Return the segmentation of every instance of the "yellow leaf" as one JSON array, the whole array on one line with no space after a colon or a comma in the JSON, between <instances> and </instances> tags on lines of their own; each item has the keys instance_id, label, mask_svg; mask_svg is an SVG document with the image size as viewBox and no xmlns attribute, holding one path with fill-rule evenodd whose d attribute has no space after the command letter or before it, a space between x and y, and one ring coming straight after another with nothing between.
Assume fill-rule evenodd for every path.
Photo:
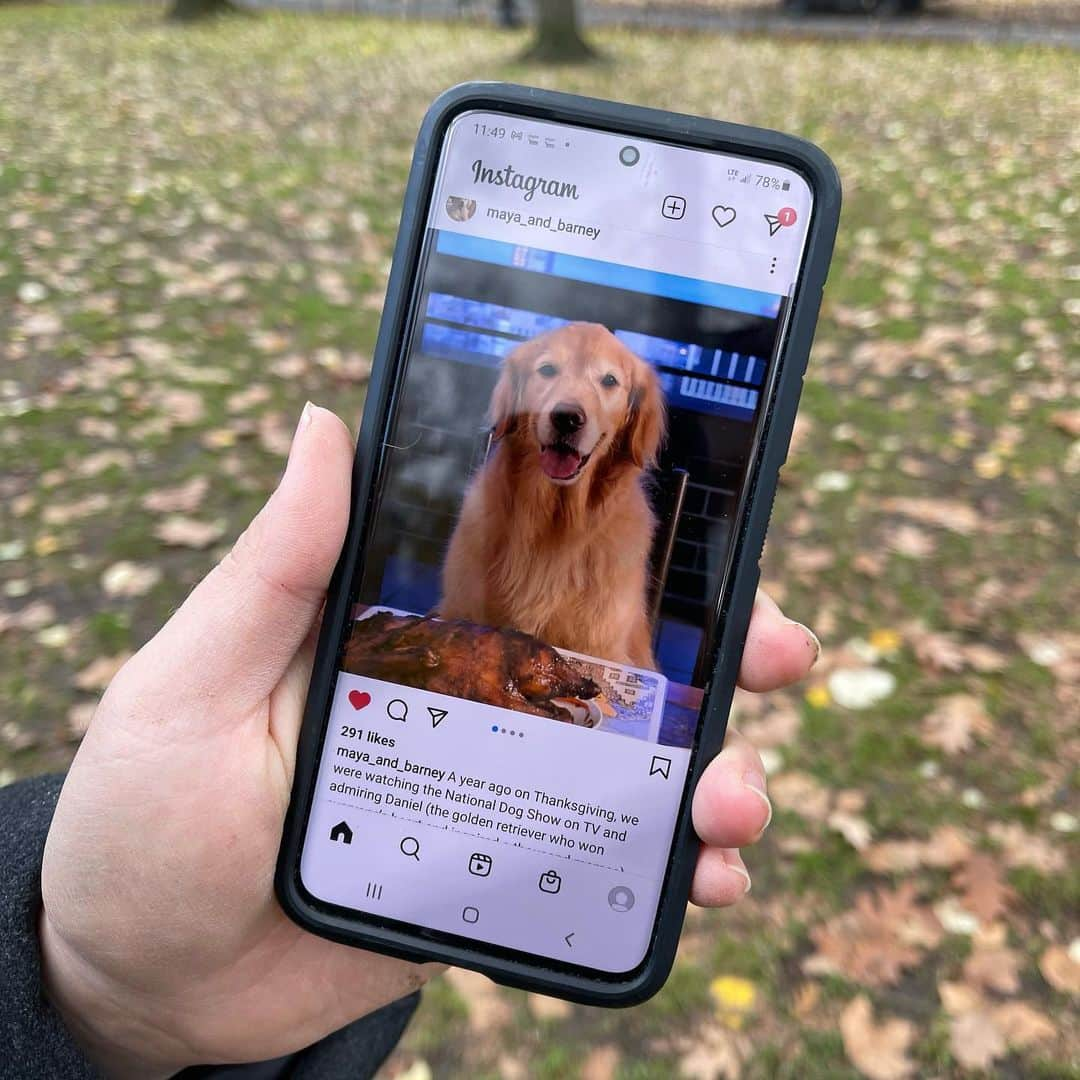
<instances>
[{"instance_id":1,"label":"yellow leaf","mask_svg":"<svg viewBox=\"0 0 1080 1080\"><path fill-rule=\"evenodd\" d=\"M206 432L202 439L203 444L211 449L226 449L235 445L237 440L236 433L228 428L217 428Z\"/></svg>"},{"instance_id":2,"label":"yellow leaf","mask_svg":"<svg viewBox=\"0 0 1080 1080\"><path fill-rule=\"evenodd\" d=\"M817 685L809 688L805 694L805 700L814 708L820 709L828 706L831 702L831 696L827 688L823 685Z\"/></svg>"},{"instance_id":3,"label":"yellow leaf","mask_svg":"<svg viewBox=\"0 0 1080 1080\"><path fill-rule=\"evenodd\" d=\"M872 631L869 637L870 644L881 654L891 654L896 652L900 647L902 639L899 633L891 629L882 628Z\"/></svg>"},{"instance_id":4,"label":"yellow leaf","mask_svg":"<svg viewBox=\"0 0 1080 1080\"><path fill-rule=\"evenodd\" d=\"M713 979L710 984L710 992L716 1005L718 1018L727 1026L736 1030L740 1029L749 1013L753 1011L757 997L757 989L755 984L749 980L737 976L723 975Z\"/></svg>"},{"instance_id":5,"label":"yellow leaf","mask_svg":"<svg viewBox=\"0 0 1080 1080\"><path fill-rule=\"evenodd\" d=\"M996 454L987 452L979 455L974 459L974 469L977 475L984 479L994 479L1000 476L1003 470L1003 462Z\"/></svg>"},{"instance_id":6,"label":"yellow leaf","mask_svg":"<svg viewBox=\"0 0 1080 1080\"><path fill-rule=\"evenodd\" d=\"M40 557L45 557L54 553L59 550L61 545L59 540L55 534L43 534L34 541L33 548L34 554Z\"/></svg>"}]
</instances>

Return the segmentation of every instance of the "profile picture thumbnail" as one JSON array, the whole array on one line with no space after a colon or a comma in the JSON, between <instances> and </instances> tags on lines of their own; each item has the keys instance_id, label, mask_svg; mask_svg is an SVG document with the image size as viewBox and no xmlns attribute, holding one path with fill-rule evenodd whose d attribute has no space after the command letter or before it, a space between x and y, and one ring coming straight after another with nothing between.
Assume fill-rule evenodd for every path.
<instances>
[{"instance_id":1,"label":"profile picture thumbnail","mask_svg":"<svg viewBox=\"0 0 1080 1080\"><path fill-rule=\"evenodd\" d=\"M458 222L464 222L469 220L474 216L477 205L476 200L458 196L448 196L446 203L446 211L451 220Z\"/></svg>"}]
</instances>

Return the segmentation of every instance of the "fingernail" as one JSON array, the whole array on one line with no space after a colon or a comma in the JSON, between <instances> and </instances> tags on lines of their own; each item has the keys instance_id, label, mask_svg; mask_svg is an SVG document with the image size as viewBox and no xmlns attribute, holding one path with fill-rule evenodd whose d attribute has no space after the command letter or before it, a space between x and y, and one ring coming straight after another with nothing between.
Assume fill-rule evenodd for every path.
<instances>
[{"instance_id":1,"label":"fingernail","mask_svg":"<svg viewBox=\"0 0 1080 1080\"><path fill-rule=\"evenodd\" d=\"M793 620L788 620L790 624L797 627L801 630L805 637L809 646L813 652L813 658L811 661L811 667L816 663L821 653L821 645L819 640L812 630L803 624Z\"/></svg>"},{"instance_id":2,"label":"fingernail","mask_svg":"<svg viewBox=\"0 0 1080 1080\"><path fill-rule=\"evenodd\" d=\"M314 407L309 400L305 405L300 416L290 445L286 467L292 462L302 435L310 427L312 420Z\"/></svg>"},{"instance_id":3,"label":"fingernail","mask_svg":"<svg viewBox=\"0 0 1080 1080\"><path fill-rule=\"evenodd\" d=\"M743 774L742 779L743 785L761 799L767 810L766 820L758 835L763 834L771 822L773 814L773 808L770 800L766 792L766 786L764 778L761 773L751 768Z\"/></svg>"},{"instance_id":4,"label":"fingernail","mask_svg":"<svg viewBox=\"0 0 1080 1080\"><path fill-rule=\"evenodd\" d=\"M751 891L752 884L749 873L737 852L726 852L724 858L727 868L737 873L744 879L745 883L743 890L743 896Z\"/></svg>"},{"instance_id":5,"label":"fingernail","mask_svg":"<svg viewBox=\"0 0 1080 1080\"><path fill-rule=\"evenodd\" d=\"M287 474L298 453L298 449L303 435L312 424L314 405L308 400L301 413L289 448L283 476Z\"/></svg>"}]
</instances>

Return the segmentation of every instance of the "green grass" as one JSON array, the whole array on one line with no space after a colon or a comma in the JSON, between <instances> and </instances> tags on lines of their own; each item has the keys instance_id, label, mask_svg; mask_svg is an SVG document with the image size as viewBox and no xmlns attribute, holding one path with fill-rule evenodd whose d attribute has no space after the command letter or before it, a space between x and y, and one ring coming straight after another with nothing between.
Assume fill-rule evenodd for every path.
<instances>
[{"instance_id":1,"label":"green grass","mask_svg":"<svg viewBox=\"0 0 1080 1080\"><path fill-rule=\"evenodd\" d=\"M1080 166L1079 77L1072 53L1007 47L824 42L607 32L595 36L609 61L583 70L528 66L517 59L526 38L480 26L274 15L185 29L165 26L152 8L0 8L0 445L3 449L0 611L51 604L47 626L2 631L0 779L65 766L74 748L68 711L94 699L72 680L93 659L138 648L185 595L271 490L282 464L282 445L306 397L334 407L355 426L366 389L356 365L372 351L413 138L427 104L444 87L471 78L501 78L778 128L818 141L836 161L846 186L844 215L802 404L808 431L786 466L763 571L793 616L821 628L825 649L812 703L787 695L803 722L780 759L836 792L861 793L874 839L923 839L945 822L968 829L974 848L1002 851L992 826L1016 822L1076 867L1076 838L1049 827L1075 785L1069 673L1031 660L1025 634L1068 646L1080 606L1075 577L1075 497L1080 451L1054 419L1076 384ZM616 1047L615 1075L627 1080L674 1076L695 1046L735 1045L747 1078L854 1077L836 1024L858 983L838 976L813 979L821 998L804 1017L794 1010L811 928L849 907L858 891L909 876L876 876L849 842L798 806L778 811L769 839L746 856L756 887L743 908L696 922L667 988L651 1003L625 1014L575 1008L567 1019L537 1021L518 995L507 1022L478 1034L472 1005L441 981L429 990L402 1053L426 1059L440 1076L577 1076L597 1046ZM1001 1064L1011 1076L1076 1077L1077 1023L1036 969L1045 947L1079 934L1076 872L1011 866L1010 938L1024 954L1022 998L1054 1018L1058 1040L1013 1054ZM925 975L874 998L877 1012L916 1023L911 1053L925 1075L960 1076L931 980L959 977L970 942L951 934L924 959ZM854 663L847 641L895 630L902 644L874 663L896 675L897 690L871 710L853 711L819 695L831 670ZM201 476L212 482L190 517L227 523L221 541L199 550L163 547L143 498ZM957 756L926 743L921 723L948 694L980 700L994 727ZM940 668L918 652L920 624L961 646L992 645L1005 659L1001 671ZM717 974L746 977L758 988L756 1011L739 1033L726 1028L708 988ZM885 505L894 498L954 501L975 511L977 526L961 535ZM139 597L105 595L101 574L121 558L160 567L163 580ZM928 905L955 895L948 870L914 870ZM823 472L847 473L847 491L816 490ZM65 517L63 511L104 493L105 505ZM804 556L820 549L832 559L809 570ZM42 300L18 300L33 283L45 287Z\"/></svg>"}]
</instances>

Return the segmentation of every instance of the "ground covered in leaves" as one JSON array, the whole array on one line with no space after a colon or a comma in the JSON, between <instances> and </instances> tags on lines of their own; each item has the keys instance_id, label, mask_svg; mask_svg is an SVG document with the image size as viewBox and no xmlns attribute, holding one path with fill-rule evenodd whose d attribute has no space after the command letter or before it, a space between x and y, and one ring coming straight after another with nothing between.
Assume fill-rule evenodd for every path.
<instances>
[{"instance_id":1,"label":"ground covered in leaves","mask_svg":"<svg viewBox=\"0 0 1080 1080\"><path fill-rule=\"evenodd\" d=\"M607 1013L497 989L473 974L453 973L433 986L389 1074L485 1077L911 1077L946 1076L1078 1077L1080 964L1076 783L1080 633L1075 573L1080 414L1075 397L1080 293L1080 88L1075 55L1059 52L598 34L609 62L578 73L515 63L524 39L474 27L264 16L196 30L166 28L148 8L0 10L0 514L0 772L3 780L65 765L110 674L155 629L236 534L275 482L297 413L309 396L356 421L361 405L411 143L424 107L440 88L469 77L504 77L776 127L819 141L837 161L847 189L842 231L766 559L766 582L791 613L819 630L825 654L806 687L739 705L742 727L765 750L777 814L766 839L747 855L755 891L736 911L690 914L677 969L657 999L631 1012Z\"/></svg>"}]
</instances>

